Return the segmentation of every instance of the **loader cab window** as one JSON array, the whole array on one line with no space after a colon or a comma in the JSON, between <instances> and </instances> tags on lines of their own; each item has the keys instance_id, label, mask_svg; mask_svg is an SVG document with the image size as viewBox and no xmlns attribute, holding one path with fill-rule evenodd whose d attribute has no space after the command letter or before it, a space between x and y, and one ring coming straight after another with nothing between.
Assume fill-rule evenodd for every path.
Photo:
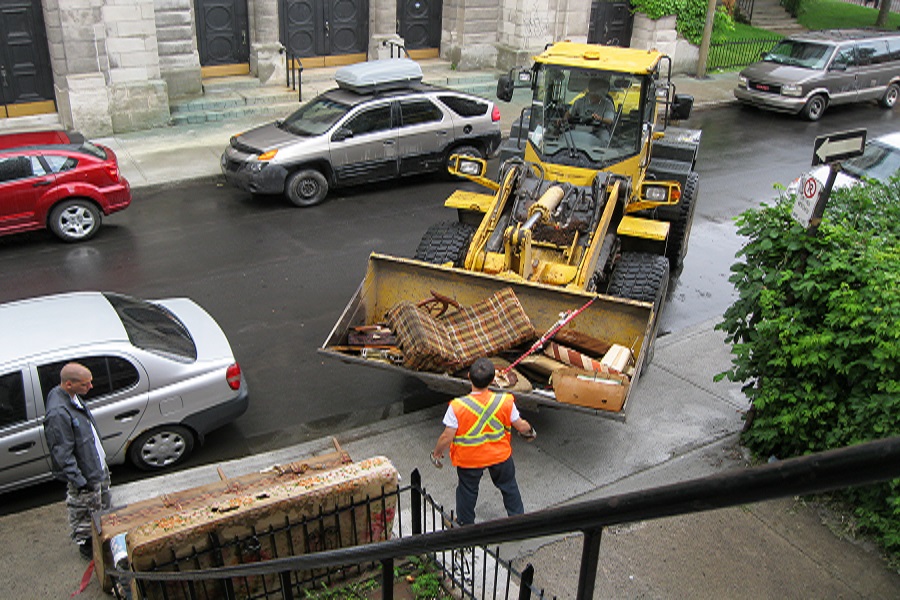
<instances>
[{"instance_id":1,"label":"loader cab window","mask_svg":"<svg viewBox=\"0 0 900 600\"><path fill-rule=\"evenodd\" d=\"M529 128L529 141L543 161L586 168L603 168L637 154L640 146L644 108L642 100L643 78L634 75L568 67L542 65L538 72Z\"/></svg>"}]
</instances>

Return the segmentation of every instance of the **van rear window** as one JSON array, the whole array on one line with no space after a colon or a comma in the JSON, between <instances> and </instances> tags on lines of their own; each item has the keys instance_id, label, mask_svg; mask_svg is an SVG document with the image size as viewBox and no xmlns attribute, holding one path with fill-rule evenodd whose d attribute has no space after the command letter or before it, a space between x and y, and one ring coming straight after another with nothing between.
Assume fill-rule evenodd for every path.
<instances>
[{"instance_id":1,"label":"van rear window","mask_svg":"<svg viewBox=\"0 0 900 600\"><path fill-rule=\"evenodd\" d=\"M135 346L153 352L196 361L197 355L196 346L187 329L181 321L165 307L141 300L122 295L108 293L104 295L116 311L122 322L130 341Z\"/></svg>"}]
</instances>

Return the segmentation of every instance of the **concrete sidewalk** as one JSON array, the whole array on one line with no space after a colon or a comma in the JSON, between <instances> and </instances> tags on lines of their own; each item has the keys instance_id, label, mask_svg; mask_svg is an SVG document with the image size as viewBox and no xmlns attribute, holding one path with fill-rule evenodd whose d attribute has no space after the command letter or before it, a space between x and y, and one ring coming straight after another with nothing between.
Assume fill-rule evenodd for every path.
<instances>
[{"instance_id":1,"label":"concrete sidewalk","mask_svg":"<svg viewBox=\"0 0 900 600\"><path fill-rule=\"evenodd\" d=\"M723 337L709 321L693 329L659 339L654 360L631 399L626 424L573 412L548 410L526 415L540 435L533 444L513 441L519 481L528 511L672 483L747 465L737 439L746 402L737 385L711 379L731 361ZM611 528L603 534L596 598L900 598L900 575L889 570L875 551L837 536L823 523L817 510L793 499L789 499ZM7 567L0 576L0 598L63 598L75 590L86 565L67 539L64 504L60 503L0 518L0 544L25 550L7 553ZM355 460L383 454L395 464L404 479L417 467L430 494L451 508L456 480L453 469L433 470L427 457L441 428L442 405L340 434L338 441ZM117 505L218 480L217 465L230 477L331 450L331 440L323 439L275 452L115 487L113 501ZM536 566L536 585L562 599L574 596L581 549L579 535L504 545L501 554L521 567L527 562ZM499 493L485 480L478 506L478 521L505 517ZM95 600L105 597L95 580L80 597Z\"/></svg>"}]
</instances>

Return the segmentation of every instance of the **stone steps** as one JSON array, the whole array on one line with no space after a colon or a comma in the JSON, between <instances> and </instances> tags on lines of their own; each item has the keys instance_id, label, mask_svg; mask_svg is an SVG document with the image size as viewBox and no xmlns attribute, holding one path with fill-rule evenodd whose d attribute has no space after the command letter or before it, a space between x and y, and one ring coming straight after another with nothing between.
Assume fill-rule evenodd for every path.
<instances>
[{"instance_id":1,"label":"stone steps","mask_svg":"<svg viewBox=\"0 0 900 600\"><path fill-rule=\"evenodd\" d=\"M299 93L285 86L273 85L261 86L256 78L249 76L234 76L211 79L203 82L203 96L170 103L171 125L195 124L242 119L246 117L274 118L287 116L299 107ZM489 71L467 72L453 71L447 61L422 61L423 80L428 83L477 95L491 99L495 98L497 74ZM334 86L334 68L307 69L302 72L301 83L302 99L306 101Z\"/></svg>"},{"instance_id":2,"label":"stone steps","mask_svg":"<svg viewBox=\"0 0 900 600\"><path fill-rule=\"evenodd\" d=\"M764 29L785 35L806 31L806 28L801 25L783 8L778 0L755 0L753 10L751 21L752 26Z\"/></svg>"}]
</instances>

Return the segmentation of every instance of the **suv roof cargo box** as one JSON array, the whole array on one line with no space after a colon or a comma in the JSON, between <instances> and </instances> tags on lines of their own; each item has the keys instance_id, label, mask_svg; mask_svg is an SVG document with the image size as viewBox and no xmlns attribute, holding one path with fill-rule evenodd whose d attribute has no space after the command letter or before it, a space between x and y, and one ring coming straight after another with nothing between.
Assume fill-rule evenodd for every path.
<instances>
[{"instance_id":1,"label":"suv roof cargo box","mask_svg":"<svg viewBox=\"0 0 900 600\"><path fill-rule=\"evenodd\" d=\"M360 94L364 94L408 87L411 83L421 81L423 77L420 65L413 60L402 58L376 60L342 67L335 72L335 80L340 88Z\"/></svg>"}]
</instances>

